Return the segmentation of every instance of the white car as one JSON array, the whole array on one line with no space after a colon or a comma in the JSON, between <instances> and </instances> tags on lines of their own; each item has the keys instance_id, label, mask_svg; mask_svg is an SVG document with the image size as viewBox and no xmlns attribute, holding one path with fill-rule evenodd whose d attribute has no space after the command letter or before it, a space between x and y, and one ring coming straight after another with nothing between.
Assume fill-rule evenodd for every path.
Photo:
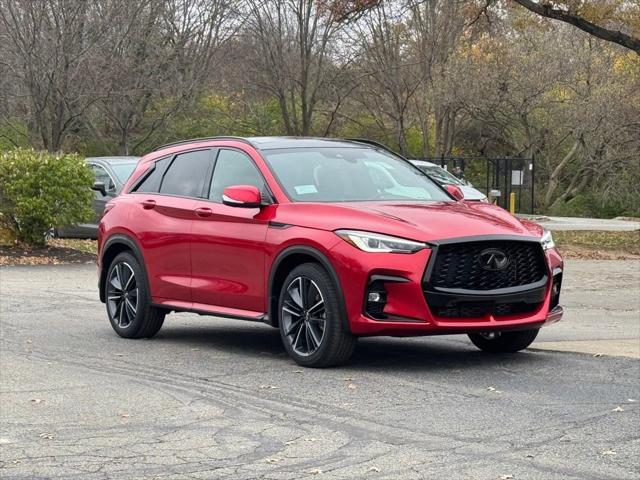
<instances>
[{"instance_id":1,"label":"white car","mask_svg":"<svg viewBox=\"0 0 640 480\"><path fill-rule=\"evenodd\" d=\"M433 163L427 161L411 159L409 161L436 182L442 186L450 184L458 186L462 191L464 195L464 199L468 201L481 201L486 202L488 201L486 195L480 191L476 189L469 183L459 179L443 168Z\"/></svg>"}]
</instances>

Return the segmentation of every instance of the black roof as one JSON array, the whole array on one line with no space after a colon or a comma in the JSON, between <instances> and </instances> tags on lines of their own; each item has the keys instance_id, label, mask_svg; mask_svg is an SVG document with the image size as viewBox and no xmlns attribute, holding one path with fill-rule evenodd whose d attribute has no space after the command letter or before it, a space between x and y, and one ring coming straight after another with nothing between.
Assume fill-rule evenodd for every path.
<instances>
[{"instance_id":1,"label":"black roof","mask_svg":"<svg viewBox=\"0 0 640 480\"><path fill-rule=\"evenodd\" d=\"M273 137L248 137L247 140L253 144L257 148L262 150L296 148L320 148L324 147L328 148L335 147L355 147L359 146L352 141L344 139L332 138L302 137L288 137L284 136L280 137L275 136Z\"/></svg>"},{"instance_id":2,"label":"black roof","mask_svg":"<svg viewBox=\"0 0 640 480\"><path fill-rule=\"evenodd\" d=\"M233 140L247 143L260 150L265 150L295 148L319 148L323 147L328 148L334 147L347 148L352 148L365 146L387 149L384 145L375 142L362 139L350 139L307 137L275 136L247 137L217 136L219 137L210 137L190 139L185 140L163 145L155 149L156 151L178 145L191 143L212 141L219 140Z\"/></svg>"}]
</instances>

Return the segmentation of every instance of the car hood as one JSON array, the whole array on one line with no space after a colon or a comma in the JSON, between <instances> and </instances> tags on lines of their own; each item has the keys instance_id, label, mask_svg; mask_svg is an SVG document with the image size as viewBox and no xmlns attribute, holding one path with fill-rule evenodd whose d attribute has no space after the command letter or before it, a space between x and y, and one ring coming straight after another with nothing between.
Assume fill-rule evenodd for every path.
<instances>
[{"instance_id":1,"label":"car hood","mask_svg":"<svg viewBox=\"0 0 640 480\"><path fill-rule=\"evenodd\" d=\"M529 237L542 235L542 228L531 222L521 221L502 208L490 204L478 202L444 202L422 203L392 202L310 203L278 204L274 220L281 223L325 230L351 229L381 233L422 241L430 241L471 236L490 235L504 235Z\"/></svg>"}]
</instances>

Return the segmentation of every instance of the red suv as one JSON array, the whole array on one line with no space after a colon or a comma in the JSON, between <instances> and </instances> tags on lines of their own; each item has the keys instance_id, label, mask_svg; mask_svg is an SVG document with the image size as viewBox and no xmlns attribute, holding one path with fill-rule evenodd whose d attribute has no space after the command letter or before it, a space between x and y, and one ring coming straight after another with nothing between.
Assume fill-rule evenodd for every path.
<instances>
[{"instance_id":1,"label":"red suv","mask_svg":"<svg viewBox=\"0 0 640 480\"><path fill-rule=\"evenodd\" d=\"M465 333L482 351L513 352L529 347L541 326L561 319L559 300L563 263L550 234L536 224L515 218L499 207L479 202L465 203L457 187L442 188L410 163L380 145L362 141L302 138L245 138L219 137L193 140L167 145L143 157L119 196L108 203L99 228L99 292L114 331L126 338L152 337L159 331L168 311L183 311L264 322L279 329L286 350L298 364L315 368L347 362L359 336L383 335L402 336Z\"/></svg>"}]
</instances>

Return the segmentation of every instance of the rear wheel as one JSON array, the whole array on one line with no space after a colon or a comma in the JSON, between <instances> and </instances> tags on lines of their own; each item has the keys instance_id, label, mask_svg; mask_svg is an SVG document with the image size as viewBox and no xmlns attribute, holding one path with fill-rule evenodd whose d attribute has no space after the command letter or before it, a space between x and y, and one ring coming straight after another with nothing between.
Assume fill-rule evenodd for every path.
<instances>
[{"instance_id":1,"label":"rear wheel","mask_svg":"<svg viewBox=\"0 0 640 480\"><path fill-rule=\"evenodd\" d=\"M468 335L473 344L483 351L494 353L513 353L525 349L530 346L537 336L539 329L533 329L529 330L500 332L475 333Z\"/></svg>"},{"instance_id":2,"label":"rear wheel","mask_svg":"<svg viewBox=\"0 0 640 480\"><path fill-rule=\"evenodd\" d=\"M279 299L279 326L282 340L289 355L300 365L308 367L323 367L339 365L349 360L358 339L349 332L343 320L340 305L340 298L336 286L324 269L317 264L307 263L297 267L286 277Z\"/></svg>"},{"instance_id":3,"label":"rear wheel","mask_svg":"<svg viewBox=\"0 0 640 480\"><path fill-rule=\"evenodd\" d=\"M150 293L147 288L147 283L145 273L136 258L130 252L124 252L117 255L112 262L108 270L105 291L106 306L109 320L117 334L126 338L151 338L161 329L166 314L164 310L152 306Z\"/></svg>"}]
</instances>

